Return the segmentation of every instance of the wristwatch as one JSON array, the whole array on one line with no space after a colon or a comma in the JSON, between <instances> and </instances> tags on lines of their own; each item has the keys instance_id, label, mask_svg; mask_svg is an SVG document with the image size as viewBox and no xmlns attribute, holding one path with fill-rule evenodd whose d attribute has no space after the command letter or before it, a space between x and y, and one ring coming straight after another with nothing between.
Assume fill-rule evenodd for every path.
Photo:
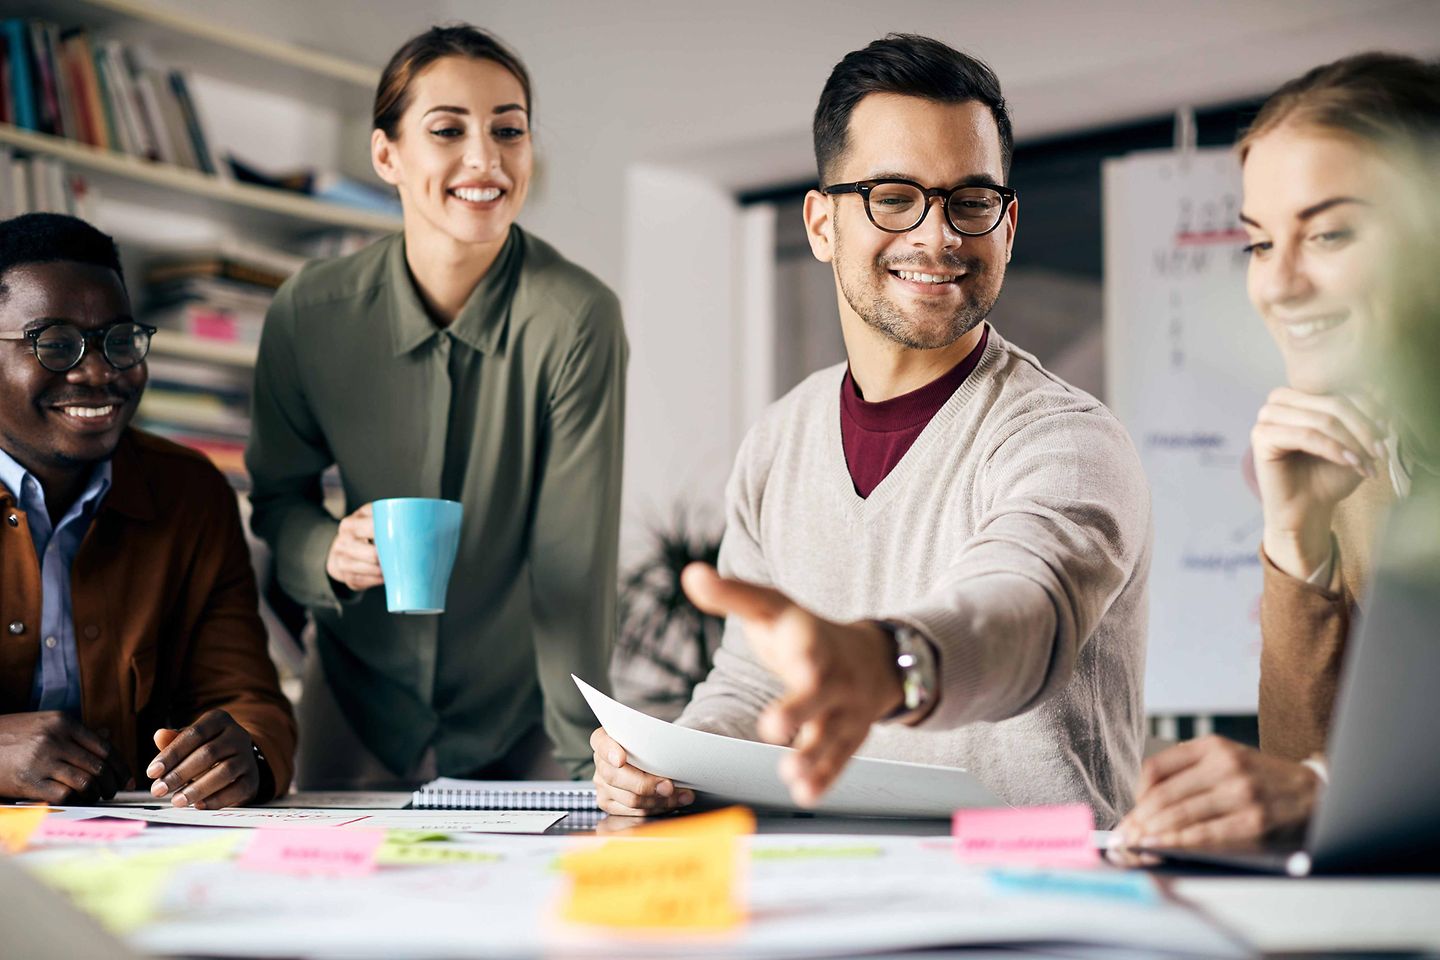
<instances>
[{"instance_id":1,"label":"wristwatch","mask_svg":"<svg viewBox=\"0 0 1440 960\"><path fill-rule=\"evenodd\" d=\"M882 719L886 722L915 723L929 713L938 697L937 660L933 645L920 632L904 624L879 620L880 625L892 636L896 647L896 668L902 684L903 703L890 715Z\"/></svg>"}]
</instances>

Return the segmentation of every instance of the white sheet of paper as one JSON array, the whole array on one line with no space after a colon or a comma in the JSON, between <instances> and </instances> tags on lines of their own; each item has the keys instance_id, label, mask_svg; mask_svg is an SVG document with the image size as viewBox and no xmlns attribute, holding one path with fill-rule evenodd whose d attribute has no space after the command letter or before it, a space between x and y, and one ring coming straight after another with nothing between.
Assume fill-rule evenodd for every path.
<instances>
[{"instance_id":1,"label":"white sheet of paper","mask_svg":"<svg viewBox=\"0 0 1440 960\"><path fill-rule=\"evenodd\" d=\"M89 808L89 815L145 820L154 823L189 826L244 828L273 827L336 827L415 830L450 833L498 833L517 834L542 833L566 814L559 811L464 811L388 810L375 812L327 809L272 809L263 808L232 808L215 811L199 811L191 809L147 810L133 808L111 809Z\"/></svg>"},{"instance_id":2,"label":"white sheet of paper","mask_svg":"<svg viewBox=\"0 0 1440 960\"><path fill-rule=\"evenodd\" d=\"M412 791L326 791L322 792L299 792L278 798L264 805L263 809L292 809L296 808L349 810L390 810L404 808L412 796Z\"/></svg>"},{"instance_id":3,"label":"white sheet of paper","mask_svg":"<svg viewBox=\"0 0 1440 960\"><path fill-rule=\"evenodd\" d=\"M791 748L731 738L681 727L650 717L616 701L571 675L603 727L626 750L633 765L713 797L771 809L798 810L778 775L779 761ZM918 817L948 817L961 808L1006 806L964 769L854 757L815 809L822 812L860 816Z\"/></svg>"},{"instance_id":4,"label":"white sheet of paper","mask_svg":"<svg viewBox=\"0 0 1440 960\"><path fill-rule=\"evenodd\" d=\"M399 829L447 833L493 833L540 834L567 815L562 811L540 811L466 810L458 811L436 810L391 810L369 814L342 826L349 828L366 828Z\"/></svg>"},{"instance_id":5,"label":"white sheet of paper","mask_svg":"<svg viewBox=\"0 0 1440 960\"><path fill-rule=\"evenodd\" d=\"M154 809L124 808L89 808L95 811L90 815L129 819L139 819L154 823L206 827L252 828L275 826L331 827L359 819L366 815L360 811L297 809L231 808L211 811L188 808Z\"/></svg>"}]
</instances>

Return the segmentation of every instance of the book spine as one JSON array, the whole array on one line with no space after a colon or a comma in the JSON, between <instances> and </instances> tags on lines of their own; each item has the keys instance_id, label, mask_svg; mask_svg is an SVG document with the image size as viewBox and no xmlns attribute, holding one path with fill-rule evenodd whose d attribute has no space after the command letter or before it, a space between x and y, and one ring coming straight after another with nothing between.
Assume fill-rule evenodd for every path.
<instances>
[{"instance_id":1,"label":"book spine","mask_svg":"<svg viewBox=\"0 0 1440 960\"><path fill-rule=\"evenodd\" d=\"M79 82L89 118L92 145L104 149L109 149L111 143L105 106L88 36L82 31L74 35L69 42L73 43L72 51Z\"/></svg>"},{"instance_id":2,"label":"book spine","mask_svg":"<svg viewBox=\"0 0 1440 960\"><path fill-rule=\"evenodd\" d=\"M13 18L3 22L9 55L15 125L26 130L37 130L37 119L26 25L23 19Z\"/></svg>"},{"instance_id":3,"label":"book spine","mask_svg":"<svg viewBox=\"0 0 1440 960\"><path fill-rule=\"evenodd\" d=\"M0 123L13 124L14 120L13 94L11 86L9 43L6 34L0 29Z\"/></svg>"},{"instance_id":4,"label":"book spine","mask_svg":"<svg viewBox=\"0 0 1440 960\"><path fill-rule=\"evenodd\" d=\"M59 26L53 24L45 24L45 39L48 58L52 64L60 116L60 134L68 139L79 141L81 139L76 109L75 97L70 78L62 52Z\"/></svg>"},{"instance_id":5,"label":"book spine","mask_svg":"<svg viewBox=\"0 0 1440 960\"><path fill-rule=\"evenodd\" d=\"M101 114L104 118L105 146L118 152L126 152L114 98L114 92L110 87L110 80L107 67L108 56L103 48L97 46L92 48L91 64L97 87L98 99L101 105Z\"/></svg>"},{"instance_id":6,"label":"book spine","mask_svg":"<svg viewBox=\"0 0 1440 960\"><path fill-rule=\"evenodd\" d=\"M208 174L215 175L217 170L211 156L205 134L186 80L180 71L171 71L169 76L171 85L181 109L187 131L193 146L199 169Z\"/></svg>"},{"instance_id":7,"label":"book spine","mask_svg":"<svg viewBox=\"0 0 1440 960\"><path fill-rule=\"evenodd\" d=\"M50 60L47 46L45 25L39 21L29 21L30 54L34 68L35 89L37 106L37 128L41 132L53 135L61 135L60 111L56 86L54 66Z\"/></svg>"}]
</instances>

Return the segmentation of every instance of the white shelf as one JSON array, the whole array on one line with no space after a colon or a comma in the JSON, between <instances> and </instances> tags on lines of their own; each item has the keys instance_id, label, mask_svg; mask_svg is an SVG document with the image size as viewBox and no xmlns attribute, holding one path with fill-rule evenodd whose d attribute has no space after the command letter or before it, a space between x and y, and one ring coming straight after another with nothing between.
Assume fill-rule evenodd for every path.
<instances>
[{"instance_id":1,"label":"white shelf","mask_svg":"<svg viewBox=\"0 0 1440 960\"><path fill-rule=\"evenodd\" d=\"M0 16L34 17L58 23L62 28L81 27L129 42L143 43L164 63L177 69L192 70L252 87L328 103L357 103L369 98L378 83L379 68L247 31L230 29L190 13L144 0L0 0Z\"/></svg>"},{"instance_id":2,"label":"white shelf","mask_svg":"<svg viewBox=\"0 0 1440 960\"><path fill-rule=\"evenodd\" d=\"M236 225L261 228L271 235L324 227L347 228L389 233L401 229L400 219L322 201L286 191L233 182L199 172L137 158L50 135L27 131L8 124L0 124L0 143L60 159L77 171L88 173L106 195L106 182L130 184L134 187L115 194L116 199L135 199L156 204L158 210L181 208L188 212L210 213Z\"/></svg>"}]
</instances>

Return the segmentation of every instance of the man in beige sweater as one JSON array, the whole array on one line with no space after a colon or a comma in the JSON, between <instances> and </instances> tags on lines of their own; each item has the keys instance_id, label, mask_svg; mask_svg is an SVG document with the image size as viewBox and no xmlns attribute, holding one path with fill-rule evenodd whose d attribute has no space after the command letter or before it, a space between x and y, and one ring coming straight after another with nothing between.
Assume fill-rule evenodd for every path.
<instances>
[{"instance_id":1,"label":"man in beige sweater","mask_svg":"<svg viewBox=\"0 0 1440 960\"><path fill-rule=\"evenodd\" d=\"M805 217L813 254L833 266L849 363L818 372L772 407L744 440L730 484L720 575L706 566L686 570L685 588L699 607L730 617L715 667L678 722L711 732L794 745L781 772L798 803L813 804L854 754L967 768L1007 803L1089 803L1104 827L1123 814L1140 761L1146 588L1151 534L1147 485L1127 435L1098 401L1053 377L984 321L1000 292L1018 221L1015 192L1005 185L1011 151L1010 124L998 83L985 65L932 39L892 35L846 57L831 74L815 116L815 141L822 188L806 196ZM634 767L602 728L593 735L600 805L614 814L652 813L688 803L692 793Z\"/></svg>"}]
</instances>

